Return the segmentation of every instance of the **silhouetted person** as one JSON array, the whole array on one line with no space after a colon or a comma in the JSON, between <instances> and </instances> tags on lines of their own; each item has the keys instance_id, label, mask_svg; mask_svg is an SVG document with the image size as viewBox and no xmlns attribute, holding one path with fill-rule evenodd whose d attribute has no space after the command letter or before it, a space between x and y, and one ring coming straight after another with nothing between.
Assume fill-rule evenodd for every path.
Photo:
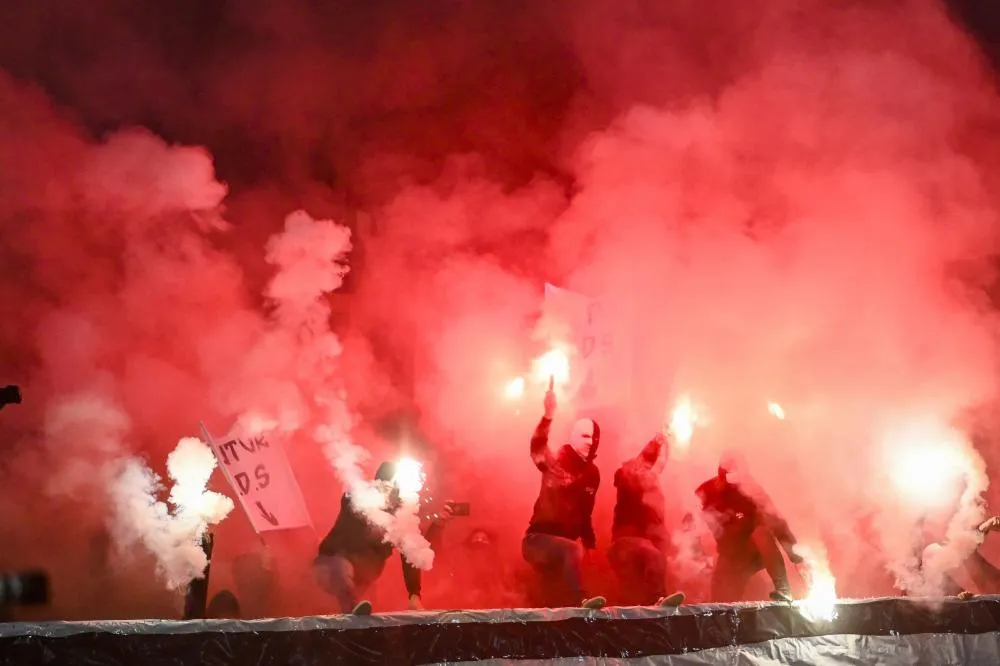
<instances>
[{"instance_id":1,"label":"silhouetted person","mask_svg":"<svg viewBox=\"0 0 1000 666\"><path fill-rule=\"evenodd\" d=\"M601 608L607 601L602 597L586 598L583 588L581 567L585 550L592 551L596 546L592 515L600 479L599 471L593 462L600 444L600 427L592 419L581 419L575 423L568 443L554 456L548 447L549 432L556 407L556 398L551 380L544 402L544 415L537 426L530 443L530 456L542 475L541 487L522 546L523 557L546 582L554 578L560 580L563 591L576 604L580 603L589 608Z\"/></svg>"},{"instance_id":2,"label":"silhouetted person","mask_svg":"<svg viewBox=\"0 0 1000 666\"><path fill-rule=\"evenodd\" d=\"M734 454L728 454L719 466L717 476L703 483L696 491L716 540L718 555L711 583L712 601L740 601L751 578L762 569L766 569L774 585L774 590L770 596L774 601L792 601L791 590L785 564L778 546L780 541L792 563L801 563L802 559L794 551L795 539L786 522L773 511L771 504L762 491L752 486L749 478L745 476L745 466Z\"/></svg>"},{"instance_id":3,"label":"silhouetted person","mask_svg":"<svg viewBox=\"0 0 1000 666\"><path fill-rule=\"evenodd\" d=\"M317 579L322 588L336 598L341 612L366 615L371 613L371 602L361 600L360 596L378 579L394 549L385 539L385 530L375 526L353 507L350 494L346 493L342 496L340 513L332 529L320 544L315 564ZM401 507L399 490L394 481L395 463L383 462L375 475L376 486L386 499L386 511L393 514ZM403 576L408 596L408 605L411 610L421 610L421 572L401 554ZM432 522L424 534L429 542L436 543L448 511L447 507L443 512L444 518Z\"/></svg>"},{"instance_id":4,"label":"silhouetted person","mask_svg":"<svg viewBox=\"0 0 1000 666\"><path fill-rule=\"evenodd\" d=\"M668 454L668 443L664 434L658 434L643 449L638 456L625 462L616 472L614 480L617 493L612 530L612 545L609 551L609 560L619 580L624 602L629 605L677 605L683 602L684 594L676 593L666 597L666 565L670 544L665 525L666 502L659 482Z\"/></svg>"}]
</instances>

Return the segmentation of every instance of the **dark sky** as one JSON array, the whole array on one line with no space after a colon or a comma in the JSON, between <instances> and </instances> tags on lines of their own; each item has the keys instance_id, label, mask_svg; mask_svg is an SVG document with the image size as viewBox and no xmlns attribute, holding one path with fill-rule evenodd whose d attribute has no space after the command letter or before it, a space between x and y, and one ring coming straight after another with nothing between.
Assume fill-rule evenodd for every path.
<instances>
[{"instance_id":1,"label":"dark sky","mask_svg":"<svg viewBox=\"0 0 1000 666\"><path fill-rule=\"evenodd\" d=\"M428 0L294 1L280 4L263 0L178 0L164 4L111 0L76 3L42 0L34 3L4 3L0 10L0 66L19 78L32 81L76 115L94 136L125 125L143 125L173 141L207 145L215 156L221 177L236 187L267 181L317 181L352 188L352 173L364 167L357 157L380 143L433 170L441 156L466 150L487 154L514 173L553 168L555 145L569 106L580 101L579 91L595 87L574 55L572 42L560 25L561 2ZM993 59L1000 58L1000 7L984 0L950 0L956 15L971 27ZM711 63L714 34L695 31L687 51ZM419 163L406 166L410 173L420 173Z\"/></svg>"}]
</instances>

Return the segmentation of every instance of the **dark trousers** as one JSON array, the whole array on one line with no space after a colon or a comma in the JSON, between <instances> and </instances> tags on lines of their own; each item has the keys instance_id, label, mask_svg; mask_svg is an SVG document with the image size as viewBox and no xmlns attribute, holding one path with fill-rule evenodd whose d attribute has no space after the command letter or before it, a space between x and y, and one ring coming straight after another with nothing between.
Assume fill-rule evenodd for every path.
<instances>
[{"instance_id":1,"label":"dark trousers","mask_svg":"<svg viewBox=\"0 0 1000 666\"><path fill-rule=\"evenodd\" d=\"M975 592L982 594L997 594L1000 590L1000 570L989 562L976 550L960 565L977 588ZM948 583L950 583L947 593L956 594L963 589L954 579L949 576Z\"/></svg>"},{"instance_id":2,"label":"dark trousers","mask_svg":"<svg viewBox=\"0 0 1000 666\"><path fill-rule=\"evenodd\" d=\"M581 569L583 557L583 548L578 542L566 538L544 534L529 533L525 536L522 545L522 553L525 560L542 578L544 582L550 582L554 579L561 583L558 596L564 605L579 605L586 597L583 589Z\"/></svg>"},{"instance_id":3,"label":"dark trousers","mask_svg":"<svg viewBox=\"0 0 1000 666\"><path fill-rule=\"evenodd\" d=\"M620 584L622 601L627 605L652 605L665 595L666 555L649 540L641 537L621 537L613 543L608 553L609 561L617 576Z\"/></svg>"},{"instance_id":4,"label":"dark trousers","mask_svg":"<svg viewBox=\"0 0 1000 666\"><path fill-rule=\"evenodd\" d=\"M326 556L321 555L314 561L314 571L318 585L326 592L336 599L341 613L350 613L361 600L360 596L376 581L383 571L386 561L372 558L343 555Z\"/></svg>"},{"instance_id":5,"label":"dark trousers","mask_svg":"<svg viewBox=\"0 0 1000 666\"><path fill-rule=\"evenodd\" d=\"M766 569L773 582L776 591L790 595L790 587L786 566L775 538L769 529L760 525L750 534L749 538L730 543L720 542L717 561L712 577L711 588L711 599L715 602L727 602L742 601L748 584L752 577L762 569Z\"/></svg>"}]
</instances>

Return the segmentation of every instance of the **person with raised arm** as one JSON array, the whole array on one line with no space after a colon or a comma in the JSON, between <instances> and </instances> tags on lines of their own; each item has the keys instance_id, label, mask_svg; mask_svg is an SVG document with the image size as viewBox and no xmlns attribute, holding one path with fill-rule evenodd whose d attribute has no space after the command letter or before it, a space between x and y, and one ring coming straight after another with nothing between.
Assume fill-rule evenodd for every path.
<instances>
[{"instance_id":1,"label":"person with raised arm","mask_svg":"<svg viewBox=\"0 0 1000 666\"><path fill-rule=\"evenodd\" d=\"M597 609L605 606L606 600L601 596L588 597L583 588L582 568L585 552L592 552L597 545L591 517L600 483L600 474L594 462L600 443L600 426L591 419L580 419L574 424L568 442L553 454L548 445L550 429L557 405L553 379L551 377L544 401L544 413L530 441L530 456L537 469L541 472L541 485L528 528L522 543L522 554L527 563L546 581L556 579L563 594L572 605L581 604L586 608Z\"/></svg>"}]
</instances>

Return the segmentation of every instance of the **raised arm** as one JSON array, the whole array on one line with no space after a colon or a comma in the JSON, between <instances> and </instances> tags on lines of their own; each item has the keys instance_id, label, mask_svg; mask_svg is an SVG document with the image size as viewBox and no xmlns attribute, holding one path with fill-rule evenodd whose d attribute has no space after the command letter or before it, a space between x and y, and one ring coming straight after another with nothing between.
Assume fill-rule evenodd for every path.
<instances>
[{"instance_id":1,"label":"raised arm","mask_svg":"<svg viewBox=\"0 0 1000 666\"><path fill-rule=\"evenodd\" d=\"M549 449L548 444L549 431L552 423L551 419L547 417L542 417L537 426L531 439L530 448L530 452L532 460L537 468L541 471L545 471L550 465L552 460L552 455Z\"/></svg>"},{"instance_id":2,"label":"raised arm","mask_svg":"<svg viewBox=\"0 0 1000 666\"><path fill-rule=\"evenodd\" d=\"M545 471L550 465L552 461L552 455L548 446L549 431L556 408L556 399L554 391L554 379L550 378L549 387L544 398L544 414L536 427L530 443L530 453L535 466L541 471Z\"/></svg>"},{"instance_id":3,"label":"raised arm","mask_svg":"<svg viewBox=\"0 0 1000 666\"><path fill-rule=\"evenodd\" d=\"M663 453L665 446L665 437L661 434L657 434L654 438L650 440L640 453L640 458L647 464L651 466L655 465Z\"/></svg>"}]
</instances>

